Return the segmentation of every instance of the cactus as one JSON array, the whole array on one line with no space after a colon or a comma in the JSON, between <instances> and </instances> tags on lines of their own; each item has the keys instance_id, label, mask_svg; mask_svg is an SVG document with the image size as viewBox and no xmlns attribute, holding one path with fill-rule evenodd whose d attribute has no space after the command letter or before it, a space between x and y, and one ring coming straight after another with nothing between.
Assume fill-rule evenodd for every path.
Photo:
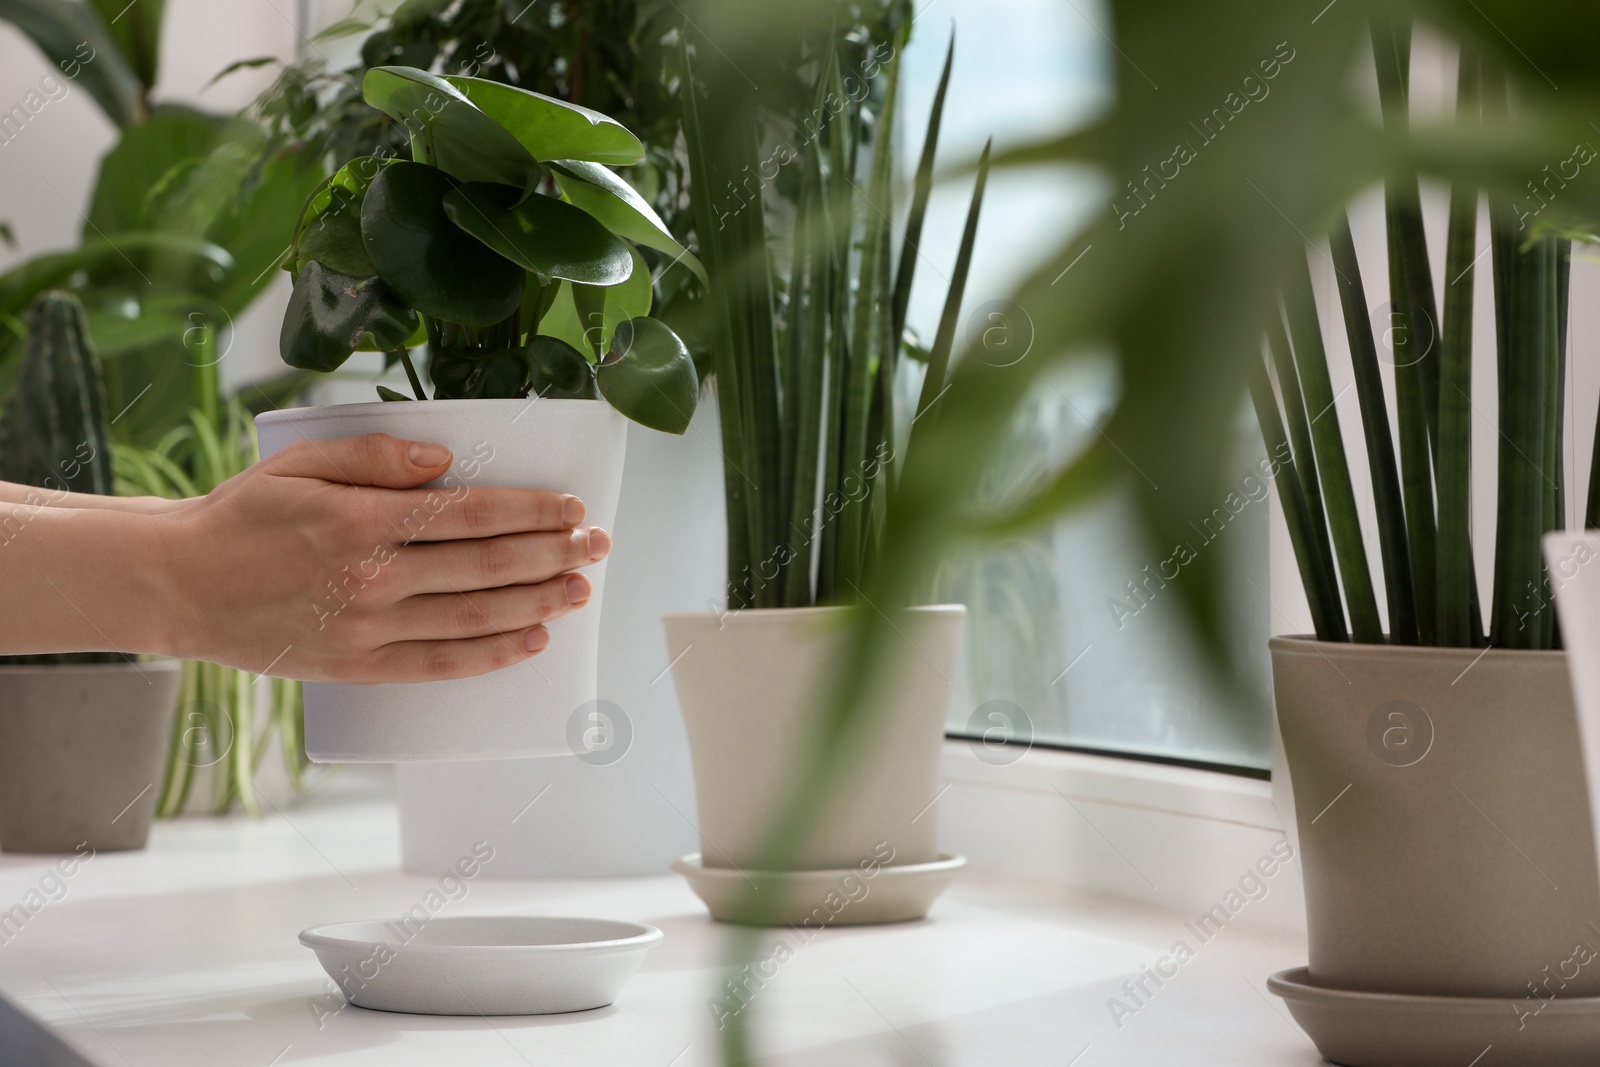
<instances>
[{"instance_id":1,"label":"cactus","mask_svg":"<svg viewBox=\"0 0 1600 1067\"><path fill-rule=\"evenodd\" d=\"M41 293L30 307L26 320L27 335L17 381L0 414L0 480L41 487L41 504L62 492L109 494L114 490L109 421L102 367L89 339L83 307L75 296L58 290ZM4 663L122 662L125 658L115 653L94 653L0 657Z\"/></svg>"}]
</instances>

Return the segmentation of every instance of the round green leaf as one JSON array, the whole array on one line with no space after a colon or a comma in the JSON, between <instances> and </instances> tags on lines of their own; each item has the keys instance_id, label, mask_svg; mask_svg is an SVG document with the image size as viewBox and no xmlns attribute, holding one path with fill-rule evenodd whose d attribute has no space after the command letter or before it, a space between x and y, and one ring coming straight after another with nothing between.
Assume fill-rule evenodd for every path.
<instances>
[{"instance_id":1,"label":"round green leaf","mask_svg":"<svg viewBox=\"0 0 1600 1067\"><path fill-rule=\"evenodd\" d=\"M605 167L579 160L564 159L551 164L551 170L566 199L592 216L618 236L665 253L688 267L706 284L707 276L702 264L677 241L651 206L631 185Z\"/></svg>"},{"instance_id":2,"label":"round green leaf","mask_svg":"<svg viewBox=\"0 0 1600 1067\"><path fill-rule=\"evenodd\" d=\"M335 271L358 277L370 277L377 273L366 252L360 229L360 211L367 189L380 171L396 160L365 156L352 160L339 169L310 199L301 215L295 237L296 253L291 267L296 275L309 262L314 260Z\"/></svg>"},{"instance_id":3,"label":"round green leaf","mask_svg":"<svg viewBox=\"0 0 1600 1067\"><path fill-rule=\"evenodd\" d=\"M645 156L640 140L619 123L602 113L510 85L471 77L451 76L443 79L507 131L532 157L539 160L570 159L629 165L639 162Z\"/></svg>"},{"instance_id":4,"label":"round green leaf","mask_svg":"<svg viewBox=\"0 0 1600 1067\"><path fill-rule=\"evenodd\" d=\"M698 401L699 385L692 358L681 340L665 325L651 318L634 318L620 324L597 370L599 392L623 415L645 426L673 434L686 432Z\"/></svg>"},{"instance_id":5,"label":"round green leaf","mask_svg":"<svg viewBox=\"0 0 1600 1067\"><path fill-rule=\"evenodd\" d=\"M430 355L429 374L435 386L434 399L507 399L527 396L529 367L522 348L490 350L442 348Z\"/></svg>"},{"instance_id":6,"label":"round green leaf","mask_svg":"<svg viewBox=\"0 0 1600 1067\"><path fill-rule=\"evenodd\" d=\"M526 188L539 173L539 165L515 137L447 81L414 67L383 66L370 69L363 80L364 100L403 125L410 132L414 148L421 147L426 159L461 181L495 181Z\"/></svg>"},{"instance_id":7,"label":"round green leaf","mask_svg":"<svg viewBox=\"0 0 1600 1067\"><path fill-rule=\"evenodd\" d=\"M449 220L443 206L444 197L453 189L453 181L439 169L416 163L400 162L385 169L370 185L362 207L361 226L368 254L382 279L413 308L428 316L466 325L490 325L504 320L521 301L525 271L479 242Z\"/></svg>"},{"instance_id":8,"label":"round green leaf","mask_svg":"<svg viewBox=\"0 0 1600 1067\"><path fill-rule=\"evenodd\" d=\"M333 371L345 362L353 350L365 342L386 350L403 346L418 325L415 311L401 304L378 277L358 278L334 272L313 261L299 274L280 331L280 354L290 366L313 371Z\"/></svg>"},{"instance_id":9,"label":"round green leaf","mask_svg":"<svg viewBox=\"0 0 1600 1067\"><path fill-rule=\"evenodd\" d=\"M458 187L443 198L444 211L455 224L505 258L538 275L592 285L611 286L627 281L635 268L628 246L591 216L567 203L535 193L523 199L519 188L486 183L472 183Z\"/></svg>"},{"instance_id":10,"label":"round green leaf","mask_svg":"<svg viewBox=\"0 0 1600 1067\"><path fill-rule=\"evenodd\" d=\"M603 288L569 283L554 283L554 291L538 323L537 332L560 338L581 351L598 357L610 343L615 328L623 321L648 315L652 310L653 291L649 269L638 252L629 248L635 267L628 280L618 285Z\"/></svg>"},{"instance_id":11,"label":"round green leaf","mask_svg":"<svg viewBox=\"0 0 1600 1067\"><path fill-rule=\"evenodd\" d=\"M566 342L552 336L535 336L525 348L527 362L530 370L529 394L550 399L599 399L593 368L580 351Z\"/></svg>"}]
</instances>

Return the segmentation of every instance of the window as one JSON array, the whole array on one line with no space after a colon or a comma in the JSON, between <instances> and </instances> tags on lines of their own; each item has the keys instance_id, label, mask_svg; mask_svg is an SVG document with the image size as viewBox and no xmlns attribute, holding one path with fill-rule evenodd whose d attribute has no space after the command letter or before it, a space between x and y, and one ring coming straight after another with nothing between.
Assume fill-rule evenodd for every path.
<instances>
[{"instance_id":1,"label":"window","mask_svg":"<svg viewBox=\"0 0 1600 1067\"><path fill-rule=\"evenodd\" d=\"M1264 700L1245 708L1208 688L1194 638L1185 629L1175 595L1160 575L1174 573L1169 556L1140 537L1128 498L1110 498L1025 537L950 561L940 581L941 598L968 604L968 655L948 725L952 734L1030 739L1035 743L1257 770L1269 765L1269 723ZM933 0L921 10L904 66L906 102L902 158L915 158L943 61L949 24L956 26L956 57L940 141L941 170L976 156L991 135L998 150L1090 117L1106 102L1113 52L1097 25L1098 5L1030 1L1006 5L1003 16L981 0ZM1106 180L1083 169L999 171L990 179L963 314L962 331L1016 330L1007 358L1026 358L1027 318L1004 301L1015 285L1049 253L1057 236L1086 219L1110 192ZM1235 498L1196 520L1195 552L1222 552L1230 577L1232 634L1245 676L1265 696L1267 681L1269 500L1255 463L1265 454L1251 416L1241 406ZM1116 399L1117 382L1109 360L1088 360L1040 385L1012 432L1002 462L982 491L997 501L1024 492L1090 439ZM943 273L955 258L971 183L951 182L937 190L931 204L909 321L922 337L932 337L944 298Z\"/></svg>"}]
</instances>

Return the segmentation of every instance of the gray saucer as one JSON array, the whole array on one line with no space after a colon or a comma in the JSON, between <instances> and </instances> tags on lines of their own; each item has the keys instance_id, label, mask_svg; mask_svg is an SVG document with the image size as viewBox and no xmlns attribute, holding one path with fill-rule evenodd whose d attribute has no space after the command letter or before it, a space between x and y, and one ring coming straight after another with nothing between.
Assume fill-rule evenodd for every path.
<instances>
[{"instance_id":1,"label":"gray saucer","mask_svg":"<svg viewBox=\"0 0 1600 1067\"><path fill-rule=\"evenodd\" d=\"M1590 1067L1600 1061L1600 997L1575 997L1550 999L1438 996L1337 990L1312 984L1306 967L1281 971L1268 979L1269 990L1286 1001L1291 1013L1326 1059L1346 1067Z\"/></svg>"}]
</instances>

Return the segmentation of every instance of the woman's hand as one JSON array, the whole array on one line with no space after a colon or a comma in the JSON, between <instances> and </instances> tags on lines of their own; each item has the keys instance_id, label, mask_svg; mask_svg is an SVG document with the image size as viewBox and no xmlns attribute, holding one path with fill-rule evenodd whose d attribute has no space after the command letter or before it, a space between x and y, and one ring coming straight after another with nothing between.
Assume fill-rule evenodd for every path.
<instances>
[{"instance_id":1,"label":"woman's hand","mask_svg":"<svg viewBox=\"0 0 1600 1067\"><path fill-rule=\"evenodd\" d=\"M471 676L504 667L541 652L550 639L543 624L583 606L590 597L590 581L575 570L604 558L611 545L606 531L581 525L585 507L576 497L543 491L488 487L416 488L447 473L452 457L444 447L374 433L360 438L296 442L175 513L156 517L179 603L164 643L171 654L294 678L362 683L426 681Z\"/></svg>"}]
</instances>

